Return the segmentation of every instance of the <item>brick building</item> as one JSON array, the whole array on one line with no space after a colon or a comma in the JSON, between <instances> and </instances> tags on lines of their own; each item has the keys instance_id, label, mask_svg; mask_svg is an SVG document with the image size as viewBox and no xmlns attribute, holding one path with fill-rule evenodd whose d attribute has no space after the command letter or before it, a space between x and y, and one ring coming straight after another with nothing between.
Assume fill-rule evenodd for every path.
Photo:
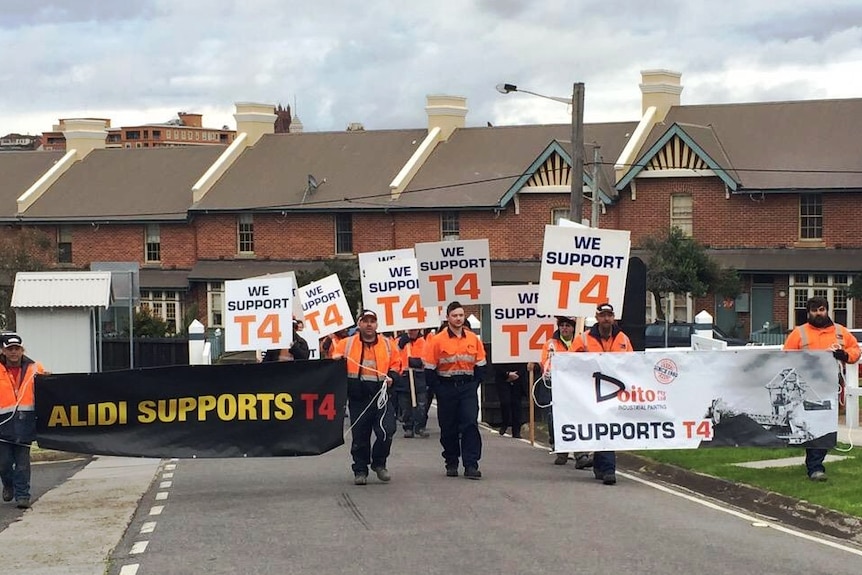
<instances>
[{"instance_id":1,"label":"brick building","mask_svg":"<svg viewBox=\"0 0 862 575\"><path fill-rule=\"evenodd\" d=\"M275 133L272 105L238 103L236 139L229 145L122 151L107 148L104 121L65 120L66 153L13 152L0 156L0 218L11 233L22 225L45 229L56 242L57 268L85 269L95 261L135 261L141 265L142 300L172 323L196 305L198 318L210 327L221 326L224 281L272 272L307 269L333 258L353 259L360 252L409 247L419 242L489 238L494 283L538 282L543 226L569 214L571 126L466 127L466 99L448 96L428 96L426 128L309 133ZM638 121L585 125L586 170L580 175L586 194L593 184L593 145L599 145L600 227L630 229L635 253L645 237L678 226L708 246L712 255L742 272L746 292L733 302L711 296L694 302L682 293L669 296L672 319L689 320L702 308L713 312L722 328L747 336L766 322L787 328L800 320L800 304L812 294L829 296L837 319L853 327L862 324L862 313L846 295L847 284L859 268L862 245L848 216L862 189L862 158L853 142L862 122L862 100L691 106L680 105L680 74L660 70L643 72L643 115ZM589 200L582 216L589 218Z\"/></svg>"}]
</instances>

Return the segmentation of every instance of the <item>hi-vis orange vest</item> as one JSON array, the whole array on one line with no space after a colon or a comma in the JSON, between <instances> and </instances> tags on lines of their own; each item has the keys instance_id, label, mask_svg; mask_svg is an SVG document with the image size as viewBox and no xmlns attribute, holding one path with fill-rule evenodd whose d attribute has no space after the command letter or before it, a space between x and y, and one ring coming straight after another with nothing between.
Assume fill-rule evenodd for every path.
<instances>
[{"instance_id":1,"label":"hi-vis orange vest","mask_svg":"<svg viewBox=\"0 0 862 575\"><path fill-rule=\"evenodd\" d=\"M611 338L605 340L600 337L597 327L593 326L589 331L586 331L574 338L570 351L575 352L634 352L632 345L627 335L618 329L614 329Z\"/></svg>"},{"instance_id":2,"label":"hi-vis orange vest","mask_svg":"<svg viewBox=\"0 0 862 575\"><path fill-rule=\"evenodd\" d=\"M22 360L20 379L16 382L4 365L0 364L0 422L4 419L4 415L17 411L35 411L34 386L35 375L46 371L39 362Z\"/></svg>"},{"instance_id":3,"label":"hi-vis orange vest","mask_svg":"<svg viewBox=\"0 0 862 575\"><path fill-rule=\"evenodd\" d=\"M551 357L551 349L554 353L570 351L563 340L554 337L547 339L542 348L540 361L542 367L543 373L549 373L551 368L550 355Z\"/></svg>"},{"instance_id":4,"label":"hi-vis orange vest","mask_svg":"<svg viewBox=\"0 0 862 575\"><path fill-rule=\"evenodd\" d=\"M848 363L857 363L860 358L860 349L857 341L853 335L841 325L834 323L821 329L806 323L795 328L788 336L784 345L784 350L827 350L834 349L833 345L843 349L848 353Z\"/></svg>"},{"instance_id":5,"label":"hi-vis orange vest","mask_svg":"<svg viewBox=\"0 0 862 575\"><path fill-rule=\"evenodd\" d=\"M474 332L464 329L461 337L455 336L451 329L446 328L432 338L425 347L424 362L425 369L436 369L438 376L443 378L452 377L473 377L475 367L485 366L487 362L484 347L480 339Z\"/></svg>"},{"instance_id":6,"label":"hi-vis orange vest","mask_svg":"<svg viewBox=\"0 0 862 575\"><path fill-rule=\"evenodd\" d=\"M366 381L382 382L390 370L400 374L401 363L397 348L388 338L378 334L374 344L369 345L362 342L360 334L356 333L352 336L340 340L337 345L333 354L333 359L347 358L347 378Z\"/></svg>"}]
</instances>

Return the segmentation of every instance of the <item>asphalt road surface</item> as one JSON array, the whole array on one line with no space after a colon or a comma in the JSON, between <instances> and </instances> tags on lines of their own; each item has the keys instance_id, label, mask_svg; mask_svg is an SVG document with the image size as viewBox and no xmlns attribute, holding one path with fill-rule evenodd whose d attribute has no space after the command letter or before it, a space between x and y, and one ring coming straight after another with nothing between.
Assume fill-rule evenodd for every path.
<instances>
[{"instance_id":1,"label":"asphalt road surface","mask_svg":"<svg viewBox=\"0 0 862 575\"><path fill-rule=\"evenodd\" d=\"M383 485L371 474L368 486L353 486L347 445L319 458L184 460L163 463L156 481L143 497L127 531L113 553L107 573L112 575L191 574L379 574L542 573L546 574L613 573L719 573L771 575L858 574L862 571L862 548L808 534L799 534L762 520L683 497L632 476L618 475L617 486L604 486L587 471L552 464L553 457L527 443L484 431L483 481L445 477L436 429L430 439L403 439L398 432L388 467L394 479Z\"/></svg>"}]
</instances>

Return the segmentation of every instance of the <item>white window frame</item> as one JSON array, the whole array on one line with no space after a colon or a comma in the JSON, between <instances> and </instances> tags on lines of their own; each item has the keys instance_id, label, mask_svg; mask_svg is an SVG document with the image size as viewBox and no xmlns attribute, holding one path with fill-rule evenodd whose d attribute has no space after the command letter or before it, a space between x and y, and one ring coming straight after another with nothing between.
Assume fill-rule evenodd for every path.
<instances>
[{"instance_id":1,"label":"white window frame","mask_svg":"<svg viewBox=\"0 0 862 575\"><path fill-rule=\"evenodd\" d=\"M687 237L693 237L693 198L691 194L672 194L670 197L670 226L679 228Z\"/></svg>"},{"instance_id":2,"label":"white window frame","mask_svg":"<svg viewBox=\"0 0 862 575\"><path fill-rule=\"evenodd\" d=\"M441 241L455 241L460 240L460 213L457 211L447 211L442 213L441 211L440 218ZM457 226L457 231L453 225L453 221Z\"/></svg>"},{"instance_id":3,"label":"white window frame","mask_svg":"<svg viewBox=\"0 0 862 575\"><path fill-rule=\"evenodd\" d=\"M170 332L177 333L181 328L178 323L183 318L182 309L182 301L180 292L175 290L169 290L149 289L140 291L139 309L149 309L154 316L159 318L168 323ZM173 314L168 313L171 308L173 310Z\"/></svg>"},{"instance_id":4,"label":"white window frame","mask_svg":"<svg viewBox=\"0 0 862 575\"><path fill-rule=\"evenodd\" d=\"M238 215L237 220L237 252L240 254L254 254L254 216L250 213L243 213Z\"/></svg>"},{"instance_id":5,"label":"white window frame","mask_svg":"<svg viewBox=\"0 0 862 575\"><path fill-rule=\"evenodd\" d=\"M157 263L161 262L160 229L159 224L147 224L145 227L145 237L144 254L146 263ZM151 257L151 253L155 255L155 257Z\"/></svg>"},{"instance_id":6,"label":"white window frame","mask_svg":"<svg viewBox=\"0 0 862 575\"><path fill-rule=\"evenodd\" d=\"M801 308L796 307L797 299L801 302L816 296L825 296L829 304L829 314L834 320L836 307L836 296L839 291L847 291L852 283L852 273L830 274L807 272L798 272L789 276L788 302L788 326L796 327L796 310ZM855 312L853 299L845 299L846 308L839 308L846 312L846 322L837 321L848 328L855 328L853 319ZM802 282L802 276L806 276Z\"/></svg>"},{"instance_id":7,"label":"white window frame","mask_svg":"<svg viewBox=\"0 0 862 575\"><path fill-rule=\"evenodd\" d=\"M224 282L207 282L207 323L208 327L224 327Z\"/></svg>"},{"instance_id":8,"label":"white window frame","mask_svg":"<svg viewBox=\"0 0 862 575\"><path fill-rule=\"evenodd\" d=\"M551 225L558 225L561 218L569 219L570 212L570 208L551 208Z\"/></svg>"}]
</instances>

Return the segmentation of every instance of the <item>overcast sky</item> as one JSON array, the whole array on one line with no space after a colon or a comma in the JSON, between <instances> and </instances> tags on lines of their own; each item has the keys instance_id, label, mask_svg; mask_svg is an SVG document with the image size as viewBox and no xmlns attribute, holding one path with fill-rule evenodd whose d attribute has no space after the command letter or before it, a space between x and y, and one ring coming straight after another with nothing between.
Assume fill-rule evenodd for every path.
<instances>
[{"instance_id":1,"label":"overcast sky","mask_svg":"<svg viewBox=\"0 0 862 575\"><path fill-rule=\"evenodd\" d=\"M662 68L682 72L683 104L862 97L862 1L847 0L491 0L0 0L0 134L47 132L59 117L108 117L114 126L161 122L175 118L178 111L202 113L206 127L234 126L234 101L294 104L307 131L344 130L349 122L361 122L369 129L425 127L425 95L439 92L468 98L468 126L570 122L568 106L522 94L501 95L493 88L502 81L548 95L571 97L573 82L584 82L586 122L638 120L640 113L640 70Z\"/></svg>"}]
</instances>

